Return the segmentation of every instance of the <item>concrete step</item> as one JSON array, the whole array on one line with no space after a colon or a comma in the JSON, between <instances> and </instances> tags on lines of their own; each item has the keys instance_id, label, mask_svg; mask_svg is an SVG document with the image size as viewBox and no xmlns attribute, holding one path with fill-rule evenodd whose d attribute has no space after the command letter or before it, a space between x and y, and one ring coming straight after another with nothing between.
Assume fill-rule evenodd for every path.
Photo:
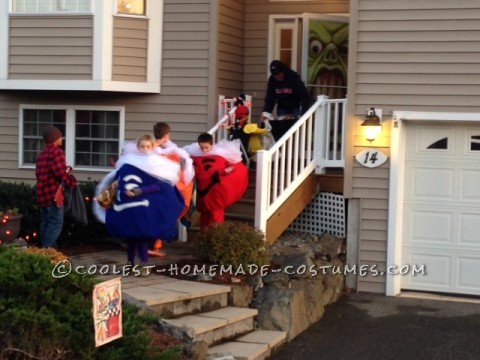
<instances>
[{"instance_id":1,"label":"concrete step","mask_svg":"<svg viewBox=\"0 0 480 360\"><path fill-rule=\"evenodd\" d=\"M167 277L154 275L146 277L139 284L139 279L135 279L135 283L129 286L128 279L124 279L123 292L127 297L128 300L148 306L151 310L165 318L173 318L185 315L218 309L227 306L228 302L228 294L231 289L229 286L210 284L201 282L180 280L174 279Z\"/></svg>"},{"instance_id":2,"label":"concrete step","mask_svg":"<svg viewBox=\"0 0 480 360\"><path fill-rule=\"evenodd\" d=\"M286 341L287 332L279 331L256 330L245 335L238 337L232 341L213 346L208 349L209 359L213 359L218 358L221 354L225 355L229 354L237 360L261 360L268 357L282 344Z\"/></svg>"},{"instance_id":3,"label":"concrete step","mask_svg":"<svg viewBox=\"0 0 480 360\"><path fill-rule=\"evenodd\" d=\"M258 310L249 308L229 307L225 307L220 309L208 312L205 312L194 315L183 316L176 319L166 319L162 321L174 328L180 328L187 332L191 338L200 341L205 341L209 346L238 336L249 332L254 329L254 317L258 314Z\"/></svg>"}]
</instances>

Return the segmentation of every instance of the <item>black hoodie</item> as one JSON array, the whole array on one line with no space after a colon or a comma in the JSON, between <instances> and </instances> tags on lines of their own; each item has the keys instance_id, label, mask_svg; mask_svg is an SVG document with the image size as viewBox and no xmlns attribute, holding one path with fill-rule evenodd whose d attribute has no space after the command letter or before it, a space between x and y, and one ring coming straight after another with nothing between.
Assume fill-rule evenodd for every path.
<instances>
[{"instance_id":1,"label":"black hoodie","mask_svg":"<svg viewBox=\"0 0 480 360\"><path fill-rule=\"evenodd\" d=\"M309 109L309 95L308 91L300 77L295 71L291 70L288 66L277 60L275 60L269 65L273 75L269 77L263 111L271 113L277 102L277 108L283 108L288 114L292 109L301 108L301 114L303 114ZM280 72L284 72L284 81L277 81L274 76L274 74Z\"/></svg>"}]
</instances>

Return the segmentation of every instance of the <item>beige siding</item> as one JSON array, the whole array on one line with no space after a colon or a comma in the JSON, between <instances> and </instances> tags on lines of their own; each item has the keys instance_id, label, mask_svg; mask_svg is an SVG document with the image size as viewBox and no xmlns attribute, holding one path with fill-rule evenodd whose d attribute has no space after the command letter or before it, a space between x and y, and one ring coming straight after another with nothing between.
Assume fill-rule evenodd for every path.
<instances>
[{"instance_id":1,"label":"beige siding","mask_svg":"<svg viewBox=\"0 0 480 360\"><path fill-rule=\"evenodd\" d=\"M112 80L117 81L145 82L147 78L148 33L149 19L142 19L123 17L114 17L113 35Z\"/></svg>"},{"instance_id":2,"label":"beige siding","mask_svg":"<svg viewBox=\"0 0 480 360\"><path fill-rule=\"evenodd\" d=\"M219 5L218 30L218 49L217 72L217 82L218 94L228 97L232 97L237 96L243 92L243 82L244 68L243 68L245 48L244 47L244 26L245 22L244 9L244 1L220 0Z\"/></svg>"},{"instance_id":3,"label":"beige siding","mask_svg":"<svg viewBox=\"0 0 480 360\"><path fill-rule=\"evenodd\" d=\"M246 19L245 29L245 45L244 66L245 70L244 83L245 92L253 96L253 115L258 118L262 110L268 76L267 70L268 68L268 37L269 15L300 15L304 13L333 14L344 14L349 12L349 0L324 0L304 2L272 2L269 0L245 0Z\"/></svg>"},{"instance_id":4,"label":"beige siding","mask_svg":"<svg viewBox=\"0 0 480 360\"><path fill-rule=\"evenodd\" d=\"M93 47L93 20L91 16L65 16L59 17L11 16L9 26L9 56L8 61L9 79L92 79Z\"/></svg>"},{"instance_id":5,"label":"beige siding","mask_svg":"<svg viewBox=\"0 0 480 360\"><path fill-rule=\"evenodd\" d=\"M159 113L151 115L151 121L167 121L171 123L175 132L173 139L181 144L193 142L200 131L206 131L216 120L216 102L215 93L211 83L211 67L215 67L214 44L216 24L214 21L215 17L215 9L209 0L185 0L180 3L174 0L168 0L164 2L162 68L162 84L161 95L154 100L159 108Z\"/></svg>"},{"instance_id":6,"label":"beige siding","mask_svg":"<svg viewBox=\"0 0 480 360\"><path fill-rule=\"evenodd\" d=\"M468 112L479 112L480 76L480 4L477 0L443 1L434 0L412 1L351 0L350 32L349 89L346 180L345 193L347 197L362 199L359 241L359 257L360 263L386 265L388 198L389 161L379 169L360 168L354 159L354 155L368 146L378 147L389 157L391 120L392 110ZM361 125L367 109L372 106L382 109L384 122L382 136L372 144L366 143ZM358 291L385 291L385 277L366 277L358 279ZM373 184L375 189L366 185Z\"/></svg>"},{"instance_id":7,"label":"beige siding","mask_svg":"<svg viewBox=\"0 0 480 360\"><path fill-rule=\"evenodd\" d=\"M33 169L18 169L19 105L24 104L42 104L55 105L59 104L97 106L125 106L125 139L133 139L146 133L152 133L153 125L159 121L169 122L172 128L172 140L181 146L195 141L198 134L209 129L216 120L216 109L217 99L210 79L216 63L215 46L211 44L216 38L216 25L215 16L209 0L185 0L180 3L176 0L164 0L161 84L161 94L144 94L105 92L80 92L32 91L0 92L0 180L33 182L35 177ZM59 56L68 55L76 56L83 53L77 45L66 48L54 46L50 48ZM105 176L103 172L82 172L76 174L79 180L97 180ZM116 61L119 66L131 65L130 59L118 60L130 54L128 50L116 48ZM36 45L35 51L44 55L54 54L34 40L30 46ZM28 55L30 50L16 46L10 49L15 56L24 50ZM62 23L62 33L69 33L69 24ZM91 40L84 53L91 56ZM41 38L42 44L48 40ZM49 18L45 23L50 24ZM137 29L134 33L138 35Z\"/></svg>"}]
</instances>

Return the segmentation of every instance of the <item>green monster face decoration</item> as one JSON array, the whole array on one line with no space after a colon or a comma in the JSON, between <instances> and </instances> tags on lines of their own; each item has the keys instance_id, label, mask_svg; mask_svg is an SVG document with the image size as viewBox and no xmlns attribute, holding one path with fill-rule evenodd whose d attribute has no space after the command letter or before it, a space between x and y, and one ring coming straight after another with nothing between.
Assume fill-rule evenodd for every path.
<instances>
[{"instance_id":1,"label":"green monster face decoration","mask_svg":"<svg viewBox=\"0 0 480 360\"><path fill-rule=\"evenodd\" d=\"M309 33L308 70L308 83L313 99L320 95L326 95L331 99L342 98L346 97L347 76L348 62L348 23L343 23L323 21L311 21Z\"/></svg>"}]
</instances>

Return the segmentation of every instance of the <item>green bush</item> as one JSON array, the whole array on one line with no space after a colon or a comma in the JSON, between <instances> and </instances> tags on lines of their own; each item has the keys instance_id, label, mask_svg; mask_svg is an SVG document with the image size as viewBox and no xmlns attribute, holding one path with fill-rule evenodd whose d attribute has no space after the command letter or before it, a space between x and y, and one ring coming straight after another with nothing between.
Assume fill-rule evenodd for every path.
<instances>
[{"instance_id":1,"label":"green bush","mask_svg":"<svg viewBox=\"0 0 480 360\"><path fill-rule=\"evenodd\" d=\"M54 278L51 274L54 265L50 262L54 251L49 256L20 252L12 247L2 246L0 252L0 359L30 359L34 358L49 359L100 359L105 360L120 359L177 359L182 350L179 346L157 354L151 346L151 340L148 332L151 328L152 316L139 315L139 309L131 305L123 304L123 337L95 349L92 310L92 293L96 280L92 275L80 275L73 272L64 278Z\"/></svg>"},{"instance_id":2,"label":"green bush","mask_svg":"<svg viewBox=\"0 0 480 360\"><path fill-rule=\"evenodd\" d=\"M35 188L31 185L24 183L17 183L0 181L0 211L4 211L15 208L18 209L18 213L23 215L21 224L20 237L26 237L28 234L31 238L33 234L38 232L40 221L40 214L36 199Z\"/></svg>"},{"instance_id":3,"label":"green bush","mask_svg":"<svg viewBox=\"0 0 480 360\"><path fill-rule=\"evenodd\" d=\"M36 198L35 187L29 184L8 182L0 181L0 211L4 211L9 209L18 208L18 212L23 215L21 223L20 237L24 238L28 237L31 244L38 242L38 237L34 238L34 234L38 234L40 226L40 213ZM84 196L88 218L88 225L83 225L75 223L67 218L65 220L62 234L59 240L60 246L67 246L70 244L88 244L103 241L108 237L106 227L95 218L92 211L92 203L97 183L95 180L79 183L81 191Z\"/></svg>"},{"instance_id":4,"label":"green bush","mask_svg":"<svg viewBox=\"0 0 480 360\"><path fill-rule=\"evenodd\" d=\"M51 359L59 357L85 359L93 357L94 351L92 344L94 343L93 334L89 329L93 329L93 321L91 313L92 305L92 292L94 281L92 277L75 274L61 279L54 278L51 274L53 266L49 257L43 255L23 253L16 251L11 247L3 246L0 251L0 349L19 349L26 354L32 355L44 359ZM11 356L17 352L7 352Z\"/></svg>"},{"instance_id":5,"label":"green bush","mask_svg":"<svg viewBox=\"0 0 480 360\"><path fill-rule=\"evenodd\" d=\"M212 263L222 265L231 265L235 267L243 266L243 267L254 264L259 266L269 264L270 260L267 251L267 243L265 242L263 233L259 230L245 223L225 222L219 224L215 224L207 228L205 232L200 234L195 241L195 247L198 254L201 258Z\"/></svg>"}]
</instances>

